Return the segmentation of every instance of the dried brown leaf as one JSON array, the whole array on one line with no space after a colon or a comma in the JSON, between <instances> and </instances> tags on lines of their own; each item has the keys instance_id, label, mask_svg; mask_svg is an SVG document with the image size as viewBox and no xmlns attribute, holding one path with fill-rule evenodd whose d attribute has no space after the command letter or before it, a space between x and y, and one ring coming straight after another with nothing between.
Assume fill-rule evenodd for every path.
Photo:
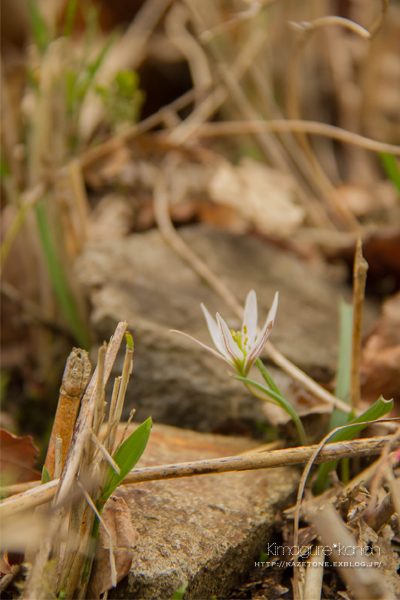
<instances>
[{"instance_id":1,"label":"dried brown leaf","mask_svg":"<svg viewBox=\"0 0 400 600\"><path fill-rule=\"evenodd\" d=\"M361 359L362 387L362 398L371 402L381 395L387 398L400 398L400 384L399 380L400 364L400 292L398 294L386 301L383 306L383 314L368 339L363 350ZM399 414L399 407L395 405L395 413Z\"/></svg>"},{"instance_id":2,"label":"dried brown leaf","mask_svg":"<svg viewBox=\"0 0 400 600\"><path fill-rule=\"evenodd\" d=\"M8 484L25 482L40 479L40 473L33 468L36 462L36 458L40 452L34 444L33 439L30 435L20 437L13 434L4 429L0 429L0 445L1 449L0 466L0 473L2 480Z\"/></svg>"},{"instance_id":3,"label":"dried brown leaf","mask_svg":"<svg viewBox=\"0 0 400 600\"><path fill-rule=\"evenodd\" d=\"M233 208L249 223L256 226L260 233L287 236L293 233L302 223L305 215L304 210L296 204L295 194L293 182L287 176L252 159L246 158L236 167L227 162L220 163L209 183L209 192L212 199L217 203L228 205Z\"/></svg>"},{"instance_id":4,"label":"dried brown leaf","mask_svg":"<svg viewBox=\"0 0 400 600\"><path fill-rule=\"evenodd\" d=\"M131 514L127 504L123 498L115 496L111 496L105 506L102 515L103 520L111 536L112 544L116 567L118 582L129 573L132 560L133 549L136 545L139 538L138 532L134 529L131 518ZM99 598L101 594L112 587L109 548L109 537L101 524L100 526L97 551L92 573L88 597L93 598Z\"/></svg>"}]
</instances>

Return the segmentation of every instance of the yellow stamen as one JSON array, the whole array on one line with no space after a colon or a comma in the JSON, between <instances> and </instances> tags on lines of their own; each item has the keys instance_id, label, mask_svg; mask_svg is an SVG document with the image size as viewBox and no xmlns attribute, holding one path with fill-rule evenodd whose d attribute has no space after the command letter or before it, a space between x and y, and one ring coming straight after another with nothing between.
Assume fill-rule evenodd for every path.
<instances>
[{"instance_id":1,"label":"yellow stamen","mask_svg":"<svg viewBox=\"0 0 400 600\"><path fill-rule=\"evenodd\" d=\"M243 331L244 335L247 335L247 326L245 323L243 326Z\"/></svg>"},{"instance_id":2,"label":"yellow stamen","mask_svg":"<svg viewBox=\"0 0 400 600\"><path fill-rule=\"evenodd\" d=\"M237 342L237 333L233 330L231 330L231 334L234 341Z\"/></svg>"}]
</instances>

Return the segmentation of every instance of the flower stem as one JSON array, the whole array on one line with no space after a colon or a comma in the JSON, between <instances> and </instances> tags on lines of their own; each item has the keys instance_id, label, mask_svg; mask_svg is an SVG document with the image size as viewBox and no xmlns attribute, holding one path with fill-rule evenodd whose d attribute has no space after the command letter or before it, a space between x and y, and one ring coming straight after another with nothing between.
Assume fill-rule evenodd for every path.
<instances>
[{"instance_id":1,"label":"flower stem","mask_svg":"<svg viewBox=\"0 0 400 600\"><path fill-rule=\"evenodd\" d=\"M271 402L278 405L286 411L292 418L296 426L299 436L302 445L307 445L307 439L301 420L293 407L281 394L276 392L253 380L237 375L231 375L236 379L243 382L248 390L254 395L262 400ZM254 391L258 389L262 394L260 394ZM249 386L254 389L249 389ZM266 394L267 399L263 394Z\"/></svg>"},{"instance_id":2,"label":"flower stem","mask_svg":"<svg viewBox=\"0 0 400 600\"><path fill-rule=\"evenodd\" d=\"M245 383L245 386L248 391L254 396L261 400L269 402L276 405L277 406L279 406L278 402L275 401L270 398L266 397L262 393L258 393L255 389L252 388L250 384Z\"/></svg>"}]
</instances>

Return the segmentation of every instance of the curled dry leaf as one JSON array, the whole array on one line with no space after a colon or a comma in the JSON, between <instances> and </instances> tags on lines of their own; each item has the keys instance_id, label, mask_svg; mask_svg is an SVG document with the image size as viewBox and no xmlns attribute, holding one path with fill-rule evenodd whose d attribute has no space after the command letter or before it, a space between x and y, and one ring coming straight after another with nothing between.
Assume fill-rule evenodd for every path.
<instances>
[{"instance_id":1,"label":"curled dry leaf","mask_svg":"<svg viewBox=\"0 0 400 600\"><path fill-rule=\"evenodd\" d=\"M138 532L134 529L131 518L131 514L127 504L123 498L116 496L111 496L107 502L102 513L102 518L111 536L117 574L117 582L121 581L129 572L132 561L133 548L136 546L139 536ZM109 537L101 524L100 526L97 550L91 577L88 597L98 599L104 592L112 587L111 578L110 558L109 547Z\"/></svg>"},{"instance_id":2,"label":"curled dry leaf","mask_svg":"<svg viewBox=\"0 0 400 600\"><path fill-rule=\"evenodd\" d=\"M0 445L1 449L0 466L0 473L3 484L20 483L40 479L40 473L33 468L36 462L39 451L33 442L33 438L29 435L20 437L13 434L4 429L0 429Z\"/></svg>"},{"instance_id":3,"label":"curled dry leaf","mask_svg":"<svg viewBox=\"0 0 400 600\"><path fill-rule=\"evenodd\" d=\"M103 197L91 213L88 223L88 236L91 241L110 239L117 239L123 237L128 234L133 225L134 219L134 211L132 206L127 198L114 192Z\"/></svg>"},{"instance_id":4,"label":"curled dry leaf","mask_svg":"<svg viewBox=\"0 0 400 600\"><path fill-rule=\"evenodd\" d=\"M399 379L400 365L400 292L398 294L386 301L383 306L383 314L368 338L362 353L361 363L362 385L362 398L368 401L375 401L380 394L387 398L393 397L398 400L400 399L400 383ZM395 415L400 413L400 406L395 404L394 409Z\"/></svg>"},{"instance_id":5,"label":"curled dry leaf","mask_svg":"<svg viewBox=\"0 0 400 600\"><path fill-rule=\"evenodd\" d=\"M389 223L390 216L398 207L398 201L396 191L391 182L384 181L380 181L372 185L353 183L348 183L338 186L335 191L337 201L348 208L356 217L361 218L370 215L383 215L387 213L387 222Z\"/></svg>"},{"instance_id":6,"label":"curled dry leaf","mask_svg":"<svg viewBox=\"0 0 400 600\"><path fill-rule=\"evenodd\" d=\"M228 205L233 208L249 223L256 226L262 234L287 236L293 233L303 222L305 215L304 210L296 204L294 183L287 176L256 161L245 157L236 168L227 162L222 162L212 177L209 184L209 192L212 199L217 203Z\"/></svg>"}]
</instances>

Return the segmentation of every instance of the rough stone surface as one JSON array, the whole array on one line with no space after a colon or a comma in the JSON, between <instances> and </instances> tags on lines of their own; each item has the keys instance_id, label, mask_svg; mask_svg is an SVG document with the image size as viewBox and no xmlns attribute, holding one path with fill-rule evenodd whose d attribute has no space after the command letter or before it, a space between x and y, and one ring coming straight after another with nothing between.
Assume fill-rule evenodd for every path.
<instances>
[{"instance_id":1,"label":"rough stone surface","mask_svg":"<svg viewBox=\"0 0 400 600\"><path fill-rule=\"evenodd\" d=\"M212 345L200 305L203 301L212 314L220 312L231 328L238 329L240 324L223 302L167 244L157 230L120 239L89 244L78 261L76 271L81 283L85 285L93 307L92 323L100 338L109 339L118 320L126 319L135 341L133 384L129 386L125 407L128 412L134 405L137 409L136 418L143 420L151 413L155 421L208 432L229 416L253 420L263 418L262 401L257 401L236 381L227 376L227 367L192 341L168 330L173 329L185 331L207 344ZM250 288L256 290L259 304L259 322L265 318L276 290L280 292L278 312L271 339L279 350L309 374L319 379L329 379L335 371L338 328L338 299L352 292L344 284L332 283L327 276L317 272L308 264L251 236L241 236L203 226L180 228L180 233L190 246L228 286L243 303ZM282 373L278 378L278 384L290 397L290 381ZM366 316L370 323L375 311L367 307ZM121 363L117 361L115 368L120 373Z\"/></svg>"},{"instance_id":2,"label":"rough stone surface","mask_svg":"<svg viewBox=\"0 0 400 600\"><path fill-rule=\"evenodd\" d=\"M185 582L189 583L185 598L205 599L214 595L223 596L240 581L244 574L251 568L268 541L278 510L285 508L294 499L300 475L299 471L293 468L254 471L218 474L121 486L115 494L124 498L131 510L132 520L140 536L129 575L109 594L109 598L167 599ZM232 455L251 449L255 443L245 438L237 438L186 431L171 427L155 425L148 446L138 466L148 466Z\"/></svg>"}]
</instances>

